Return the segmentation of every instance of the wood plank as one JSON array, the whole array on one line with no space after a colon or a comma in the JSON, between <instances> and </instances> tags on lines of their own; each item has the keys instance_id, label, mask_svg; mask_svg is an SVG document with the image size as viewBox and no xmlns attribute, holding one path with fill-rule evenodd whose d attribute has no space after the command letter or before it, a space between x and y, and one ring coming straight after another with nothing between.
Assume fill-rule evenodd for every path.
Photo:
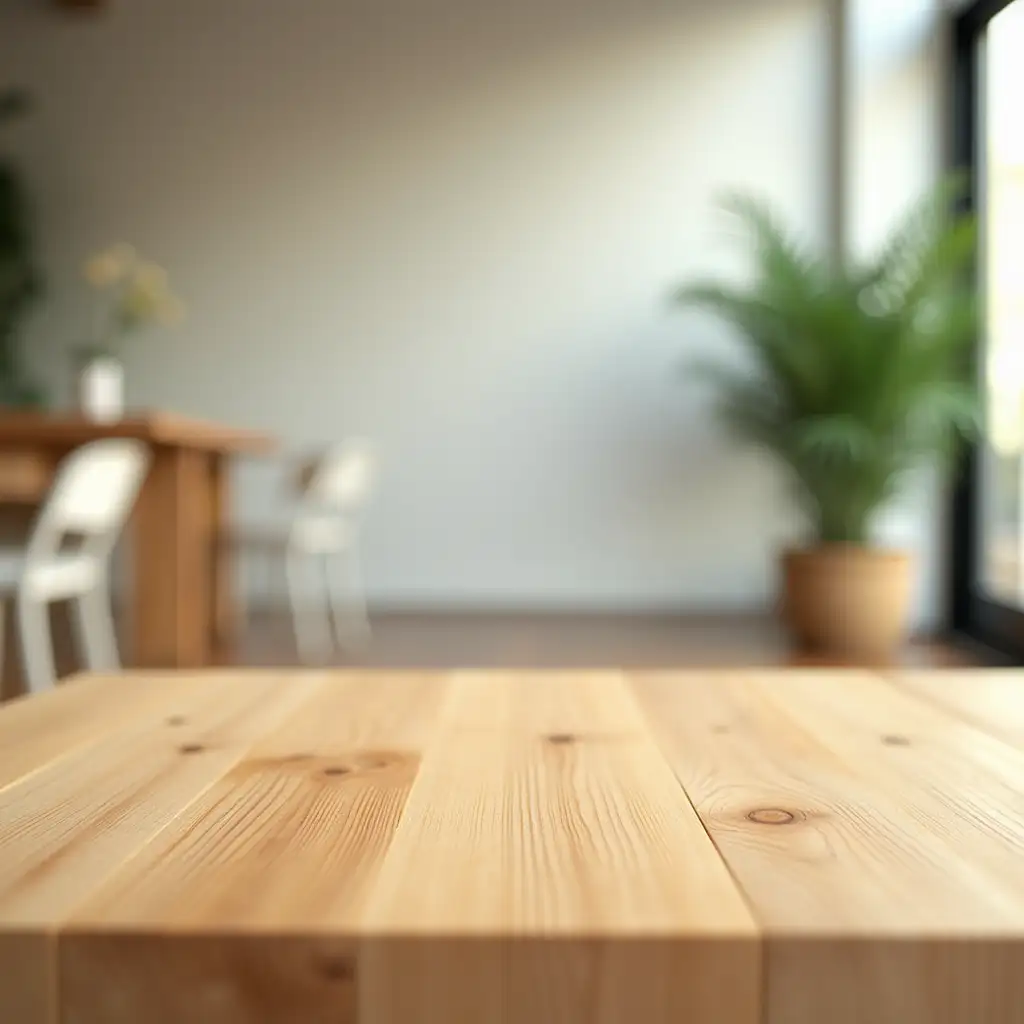
<instances>
[{"instance_id":1,"label":"wood plank","mask_svg":"<svg viewBox=\"0 0 1024 1024\"><path fill-rule=\"evenodd\" d=\"M428 749L367 911L359 967L359 1024L532 1024L538 1022L621 1024L628 1021L753 1024L758 1018L759 948L756 926L685 796L648 734L635 703L618 673L466 674L455 676L436 739Z\"/></svg>"},{"instance_id":2,"label":"wood plank","mask_svg":"<svg viewBox=\"0 0 1024 1024\"><path fill-rule=\"evenodd\" d=\"M983 875L979 884L1000 894L995 899L1024 939L1024 889L1020 884L1020 866L1024 858L1024 752L998 739L942 709L891 686L885 679L871 674L851 678L847 686L840 677L793 673L786 677L776 692L788 703L796 720L809 730L821 732L835 756L859 767L859 778L882 789L899 792L902 805L922 816L922 829L951 844L957 854Z\"/></svg>"},{"instance_id":3,"label":"wood plank","mask_svg":"<svg viewBox=\"0 0 1024 1024\"><path fill-rule=\"evenodd\" d=\"M48 935L37 929L12 929L0 926L0 1020L14 1024L55 1024L57 1007L55 996L56 967L55 962L55 945Z\"/></svg>"},{"instance_id":4,"label":"wood plank","mask_svg":"<svg viewBox=\"0 0 1024 1024\"><path fill-rule=\"evenodd\" d=\"M158 677L89 675L76 677L61 683L51 691L5 703L0 720L0 791L29 773L39 770L56 758L65 757L82 747L99 743L107 736L146 716L157 715L174 707L200 686L198 680L183 680L175 689L159 683Z\"/></svg>"},{"instance_id":5,"label":"wood plank","mask_svg":"<svg viewBox=\"0 0 1024 1024\"><path fill-rule=\"evenodd\" d=\"M1024 770L1018 751L902 695L880 678L865 672L790 671L634 675L633 685L654 730L708 830L766 930L767 1024L968 1024L1009 1021L1024 1002L1024 894L1019 882L1023 846L1021 789Z\"/></svg>"},{"instance_id":6,"label":"wood plank","mask_svg":"<svg viewBox=\"0 0 1024 1024\"><path fill-rule=\"evenodd\" d=\"M1024 669L989 669L985 670L929 671L909 670L886 673L887 678L897 686L937 705L965 720L1018 746L1024 746Z\"/></svg>"},{"instance_id":7,"label":"wood plank","mask_svg":"<svg viewBox=\"0 0 1024 1024\"><path fill-rule=\"evenodd\" d=\"M60 941L64 1016L78 1024L133 1024L138 1020L213 1024L298 1022L342 1024L354 1018L355 933L363 907L395 829L446 690L442 676L354 673L334 676L327 687L282 729L268 736L78 911Z\"/></svg>"},{"instance_id":8,"label":"wood plank","mask_svg":"<svg viewBox=\"0 0 1024 1024\"><path fill-rule=\"evenodd\" d=\"M803 673L787 676L779 694L804 728L821 733L835 754L860 769L861 779L894 794L916 823L915 843L934 850L949 877L930 890L931 901L948 904L956 926L919 940L886 943L882 960L878 951L846 941L832 945L815 943L807 950L782 945L768 1003L782 1019L787 1019L795 985L811 969L821 991L827 991L831 980L847 984L852 972L878 972L889 977L893 1021L1018 1021L1024 1000L1024 890L1020 883L1024 845L1024 754L949 714L897 690L879 677L865 676L844 687ZM868 985L853 997L861 1020L880 1019ZM811 1003L815 987L804 985L803 1001Z\"/></svg>"},{"instance_id":9,"label":"wood plank","mask_svg":"<svg viewBox=\"0 0 1024 1024\"><path fill-rule=\"evenodd\" d=\"M146 713L96 744L84 745L9 786L0 795L0 952L0 1020L16 1020L21 1024L51 1021L55 1012L54 931L76 907L240 758L254 738L310 697L312 682L300 678L284 687L276 676L236 676L209 677L204 688L198 680L164 683L177 697L156 715L150 705ZM117 691L119 700L131 701L132 695Z\"/></svg>"}]
</instances>

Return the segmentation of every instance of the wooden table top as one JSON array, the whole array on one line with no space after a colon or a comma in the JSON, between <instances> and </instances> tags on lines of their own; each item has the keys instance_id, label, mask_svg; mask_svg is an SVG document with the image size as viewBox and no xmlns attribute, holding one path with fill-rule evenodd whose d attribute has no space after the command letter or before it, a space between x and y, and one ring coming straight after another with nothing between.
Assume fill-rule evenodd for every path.
<instances>
[{"instance_id":1,"label":"wooden table top","mask_svg":"<svg viewBox=\"0 0 1024 1024\"><path fill-rule=\"evenodd\" d=\"M29 444L60 447L75 446L105 437L125 437L139 439L155 445L201 449L216 452L244 454L265 454L275 451L276 443L272 437L261 433L167 412L153 411L134 412L117 421L109 423L94 423L75 413L57 414L26 411L0 413L0 446Z\"/></svg>"},{"instance_id":2,"label":"wooden table top","mask_svg":"<svg viewBox=\"0 0 1024 1024\"><path fill-rule=\"evenodd\" d=\"M83 678L0 709L0 1022L102 1024L182 1021L191 1024L765 1024L1000 1024L1024 1020L1024 673L1009 671L869 672L810 670L680 672L231 673Z\"/></svg>"}]
</instances>

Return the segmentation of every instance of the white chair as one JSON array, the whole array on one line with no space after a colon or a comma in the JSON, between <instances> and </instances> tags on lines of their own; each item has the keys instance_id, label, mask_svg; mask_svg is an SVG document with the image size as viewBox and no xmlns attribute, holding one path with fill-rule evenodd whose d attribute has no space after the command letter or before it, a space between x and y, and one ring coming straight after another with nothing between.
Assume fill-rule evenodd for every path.
<instances>
[{"instance_id":1,"label":"white chair","mask_svg":"<svg viewBox=\"0 0 1024 1024\"><path fill-rule=\"evenodd\" d=\"M84 445L65 458L59 467L49 494L36 519L24 551L0 552L0 621L5 613L4 597L15 596L25 678L31 693L54 686L56 677L49 623L49 603L71 599L75 612L75 625L87 669L95 671L117 671L120 663L110 599L109 570L112 553L144 479L151 458L145 444L129 439L107 439ZM0 661L2 665L3 637L0 630Z\"/></svg>"},{"instance_id":2,"label":"white chair","mask_svg":"<svg viewBox=\"0 0 1024 1024\"><path fill-rule=\"evenodd\" d=\"M370 633L360 565L360 531L364 514L376 482L377 460L373 446L364 441L350 439L302 468L290 527L285 535L245 530L235 536L233 546L277 550L282 556L299 660L307 664L329 664L336 651L352 650L366 641Z\"/></svg>"}]
</instances>

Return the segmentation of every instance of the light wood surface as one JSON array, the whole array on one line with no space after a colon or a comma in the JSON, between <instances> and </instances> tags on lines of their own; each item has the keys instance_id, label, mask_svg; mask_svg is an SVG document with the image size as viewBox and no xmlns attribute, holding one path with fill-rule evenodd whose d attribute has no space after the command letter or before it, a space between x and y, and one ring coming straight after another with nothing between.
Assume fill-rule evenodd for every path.
<instances>
[{"instance_id":1,"label":"light wood surface","mask_svg":"<svg viewBox=\"0 0 1024 1024\"><path fill-rule=\"evenodd\" d=\"M947 672L934 684L924 674L809 669L664 672L224 672L75 679L54 693L0 708L0 1021L40 1024L309 1022L313 1024L821 1024L1012 1024L1024 1016L1024 744L1006 724L1024 716L1024 672ZM970 689L997 693L1002 715L973 712Z\"/></svg>"},{"instance_id":2,"label":"light wood surface","mask_svg":"<svg viewBox=\"0 0 1024 1024\"><path fill-rule=\"evenodd\" d=\"M905 671L895 678L894 682L907 691L1016 744L1024 744L1024 702L1020 698L1020 673L1015 670L958 671L950 673L943 671Z\"/></svg>"},{"instance_id":3,"label":"light wood surface","mask_svg":"<svg viewBox=\"0 0 1024 1024\"><path fill-rule=\"evenodd\" d=\"M233 456L264 454L274 449L273 440L261 434L162 412L133 414L112 424L96 424L75 415L45 415L37 413L5 413L0 416L0 504L28 506L44 502L59 461L77 446L105 437L132 437L151 445L153 465L141 490L129 533L134 577L131 636L122 657L127 664L145 668L202 668L223 662L234 644L233 627L235 620L230 571L220 539L227 531L230 506L230 467Z\"/></svg>"},{"instance_id":4,"label":"light wood surface","mask_svg":"<svg viewBox=\"0 0 1024 1024\"><path fill-rule=\"evenodd\" d=\"M1024 889L1020 867L1024 853L1024 754L1017 748L903 692L894 682L865 671L724 672L712 678L663 674L637 678L633 684L665 752L715 844L751 902L765 935L765 1020L773 1024L945 1024L1017 1020L1024 1003ZM1024 674L1016 673L1019 703L1024 704Z\"/></svg>"}]
</instances>

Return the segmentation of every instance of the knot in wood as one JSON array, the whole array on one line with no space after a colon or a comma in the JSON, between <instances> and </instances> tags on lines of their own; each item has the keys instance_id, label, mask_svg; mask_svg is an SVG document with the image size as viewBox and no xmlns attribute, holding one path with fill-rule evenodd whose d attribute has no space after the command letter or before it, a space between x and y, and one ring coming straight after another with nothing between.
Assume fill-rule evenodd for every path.
<instances>
[{"instance_id":1,"label":"knot in wood","mask_svg":"<svg viewBox=\"0 0 1024 1024\"><path fill-rule=\"evenodd\" d=\"M765 825L785 825L793 823L797 820L795 814L786 810L769 808L751 811L747 816L749 820L755 823Z\"/></svg>"},{"instance_id":2,"label":"knot in wood","mask_svg":"<svg viewBox=\"0 0 1024 1024\"><path fill-rule=\"evenodd\" d=\"M549 743L553 745L570 745L576 742L576 737L570 734L555 734L547 737Z\"/></svg>"},{"instance_id":3,"label":"knot in wood","mask_svg":"<svg viewBox=\"0 0 1024 1024\"><path fill-rule=\"evenodd\" d=\"M882 743L889 746L906 747L910 746L910 741L906 736L892 735L887 735L882 738Z\"/></svg>"}]
</instances>

